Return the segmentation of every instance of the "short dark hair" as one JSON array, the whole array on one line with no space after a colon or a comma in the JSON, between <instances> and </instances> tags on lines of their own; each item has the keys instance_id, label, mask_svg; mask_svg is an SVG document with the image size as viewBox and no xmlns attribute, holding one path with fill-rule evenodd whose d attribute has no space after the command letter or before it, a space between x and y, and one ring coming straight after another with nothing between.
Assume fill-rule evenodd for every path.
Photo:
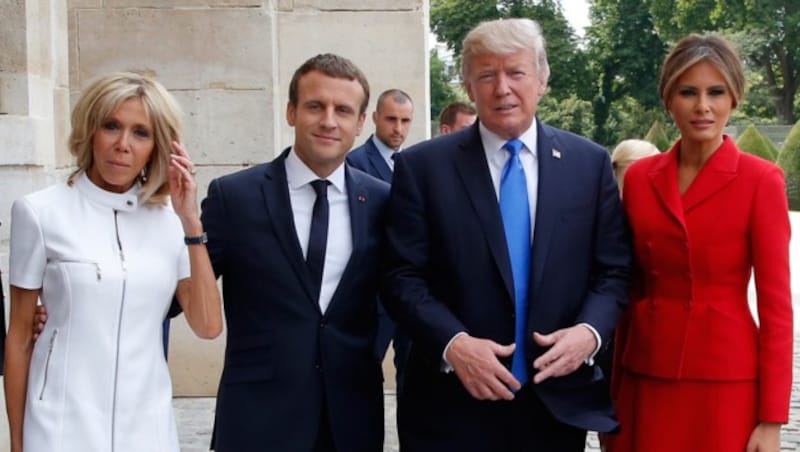
<instances>
[{"instance_id":1,"label":"short dark hair","mask_svg":"<svg viewBox=\"0 0 800 452\"><path fill-rule=\"evenodd\" d=\"M459 113L473 116L477 115L477 110L469 104L459 101L454 101L447 105L441 112L439 119L439 124L443 125L453 126Z\"/></svg>"},{"instance_id":2,"label":"short dark hair","mask_svg":"<svg viewBox=\"0 0 800 452\"><path fill-rule=\"evenodd\" d=\"M407 93L402 90L396 88L392 88L387 90L380 94L377 100L376 106L376 110L380 110L382 104L385 99L391 97L393 101L399 104L403 104L409 101L413 107L413 102L411 98Z\"/></svg>"},{"instance_id":3,"label":"short dark hair","mask_svg":"<svg viewBox=\"0 0 800 452\"><path fill-rule=\"evenodd\" d=\"M298 85L301 77L313 71L317 71L331 77L358 81L364 92L364 98L361 104L359 113L364 113L368 107L370 93L368 81L363 73L353 62L346 58L333 54L328 53L317 55L309 59L300 66L294 73L290 83L289 92L289 102L296 107L298 103Z\"/></svg>"}]
</instances>

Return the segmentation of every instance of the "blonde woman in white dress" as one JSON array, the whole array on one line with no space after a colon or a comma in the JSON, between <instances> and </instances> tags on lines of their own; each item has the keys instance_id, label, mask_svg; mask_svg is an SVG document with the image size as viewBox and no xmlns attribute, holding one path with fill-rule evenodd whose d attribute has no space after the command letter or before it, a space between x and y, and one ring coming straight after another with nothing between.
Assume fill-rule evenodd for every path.
<instances>
[{"instance_id":1,"label":"blonde woman in white dress","mask_svg":"<svg viewBox=\"0 0 800 452\"><path fill-rule=\"evenodd\" d=\"M180 304L193 331L200 337L213 338L221 332L220 297L204 243L203 229L198 214L194 165L180 143L180 110L171 95L153 79L136 73L114 73L101 78L84 90L73 111L69 150L77 158L77 169L66 181L15 200L12 209L10 256L10 325L6 345L5 395L10 427L12 452L132 451L179 451L171 401L171 384L161 344L161 326L174 295ZM39 338L34 342L31 327L38 300L47 308L48 320Z\"/></svg>"}]
</instances>

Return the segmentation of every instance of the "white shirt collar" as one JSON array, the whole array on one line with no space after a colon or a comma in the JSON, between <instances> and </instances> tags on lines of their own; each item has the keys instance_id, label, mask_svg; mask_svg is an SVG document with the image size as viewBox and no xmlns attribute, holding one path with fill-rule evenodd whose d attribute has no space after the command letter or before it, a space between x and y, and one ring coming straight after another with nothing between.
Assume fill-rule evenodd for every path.
<instances>
[{"instance_id":1,"label":"white shirt collar","mask_svg":"<svg viewBox=\"0 0 800 452\"><path fill-rule=\"evenodd\" d=\"M507 152L503 151L503 146L507 141L488 129L483 123L479 121L479 129L482 143L485 151L490 159L500 158L504 164L508 156ZM537 120L534 116L531 126L522 134L518 138L533 155L535 158L537 155Z\"/></svg>"},{"instance_id":2,"label":"white shirt collar","mask_svg":"<svg viewBox=\"0 0 800 452\"><path fill-rule=\"evenodd\" d=\"M295 190L320 178L317 174L312 171L296 154L292 147L285 160L285 166L288 184L291 189ZM345 176L344 163L341 163L329 176L324 179L329 181L339 192L345 193Z\"/></svg>"},{"instance_id":3,"label":"white shirt collar","mask_svg":"<svg viewBox=\"0 0 800 452\"><path fill-rule=\"evenodd\" d=\"M393 162L391 156L396 152L400 152L402 148L399 148L395 151L386 145L379 139L373 134L371 138L373 143L376 147L384 159L388 162Z\"/></svg>"}]
</instances>

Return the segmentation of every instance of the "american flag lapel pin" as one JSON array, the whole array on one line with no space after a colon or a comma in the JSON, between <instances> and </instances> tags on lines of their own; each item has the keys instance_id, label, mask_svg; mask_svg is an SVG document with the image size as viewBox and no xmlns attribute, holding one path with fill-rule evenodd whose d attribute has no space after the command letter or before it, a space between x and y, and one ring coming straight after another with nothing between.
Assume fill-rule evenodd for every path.
<instances>
[{"instance_id":1,"label":"american flag lapel pin","mask_svg":"<svg viewBox=\"0 0 800 452\"><path fill-rule=\"evenodd\" d=\"M552 157L556 159L561 159L561 153L560 151L556 149L552 149Z\"/></svg>"},{"instance_id":2,"label":"american flag lapel pin","mask_svg":"<svg viewBox=\"0 0 800 452\"><path fill-rule=\"evenodd\" d=\"M357 198L359 202L364 203L366 202L366 197L363 195L358 195Z\"/></svg>"}]
</instances>

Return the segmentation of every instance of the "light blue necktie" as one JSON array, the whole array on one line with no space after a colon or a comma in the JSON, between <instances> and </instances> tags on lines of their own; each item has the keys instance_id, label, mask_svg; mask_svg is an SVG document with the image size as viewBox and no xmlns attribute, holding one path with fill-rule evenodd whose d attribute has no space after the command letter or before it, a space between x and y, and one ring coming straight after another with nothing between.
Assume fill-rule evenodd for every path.
<instances>
[{"instance_id":1,"label":"light blue necktie","mask_svg":"<svg viewBox=\"0 0 800 452\"><path fill-rule=\"evenodd\" d=\"M510 157L503 170L500 187L500 207L513 275L515 306L515 338L516 346L512 362L512 372L516 379L523 385L528 382L527 369L525 354L527 310L527 301L529 281L531 244L531 226L526 179L519 154L524 144L518 139L512 139L504 144L503 149L509 151Z\"/></svg>"}]
</instances>

